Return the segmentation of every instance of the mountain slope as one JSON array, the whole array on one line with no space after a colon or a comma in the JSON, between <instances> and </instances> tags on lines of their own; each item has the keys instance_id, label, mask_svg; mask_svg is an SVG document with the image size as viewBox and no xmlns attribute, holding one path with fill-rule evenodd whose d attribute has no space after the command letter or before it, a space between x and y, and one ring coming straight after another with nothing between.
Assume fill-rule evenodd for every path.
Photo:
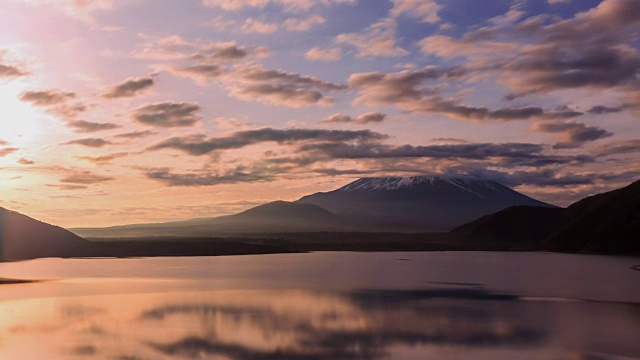
<instances>
[{"instance_id":1,"label":"mountain slope","mask_svg":"<svg viewBox=\"0 0 640 360\"><path fill-rule=\"evenodd\" d=\"M450 176L415 176L406 177L362 178L333 191L308 195L299 199L297 203L315 204L336 214L357 219L365 219L371 223L386 224L389 230L398 231L419 230L423 231L438 230L446 230L511 206L521 205L553 207L550 205L530 198L494 181L486 181L468 177Z\"/></svg>"},{"instance_id":2,"label":"mountain slope","mask_svg":"<svg viewBox=\"0 0 640 360\"><path fill-rule=\"evenodd\" d=\"M550 235L568 221L564 213L565 209L558 208L527 206L514 206L480 218L469 223L457 227L448 233L447 238L455 242L478 243L508 246L514 248L523 248L534 247L543 239Z\"/></svg>"},{"instance_id":3,"label":"mountain slope","mask_svg":"<svg viewBox=\"0 0 640 360\"><path fill-rule=\"evenodd\" d=\"M262 205L234 215L174 222L117 226L102 229L90 228L71 229L77 234L86 237L197 236L232 236L240 234L265 234L303 232L413 232L442 231L514 205L551 206L528 197L498 183L464 177L418 176L414 177L378 178L363 178L328 193L318 193L304 197L295 202L278 201Z\"/></svg>"},{"instance_id":4,"label":"mountain slope","mask_svg":"<svg viewBox=\"0 0 640 360\"><path fill-rule=\"evenodd\" d=\"M66 230L59 227L47 224L10 210L0 208L0 261L7 261L21 260L42 257L57 257L72 256L80 249L84 248L88 244L85 240Z\"/></svg>"},{"instance_id":5,"label":"mountain slope","mask_svg":"<svg viewBox=\"0 0 640 360\"><path fill-rule=\"evenodd\" d=\"M237 214L226 217L222 219L219 218L215 221L220 224L222 230L236 231L269 232L324 231L333 231L354 229L355 225L348 220L313 204L302 204L293 202L279 201L269 203L258 206Z\"/></svg>"},{"instance_id":6,"label":"mountain slope","mask_svg":"<svg viewBox=\"0 0 640 360\"><path fill-rule=\"evenodd\" d=\"M83 228L71 229L74 233L86 237L128 237L151 236L204 236L261 233L275 233L329 231L348 231L360 229L358 225L344 218L312 204L304 204L282 201L277 201L264 204L234 215L152 224L141 224L107 227L109 228Z\"/></svg>"},{"instance_id":7,"label":"mountain slope","mask_svg":"<svg viewBox=\"0 0 640 360\"><path fill-rule=\"evenodd\" d=\"M640 181L636 181L628 186L620 189L588 197L577 202L565 209L533 207L512 207L455 228L446 235L449 240L457 242L481 245L501 245L513 249L539 249L555 251L624 254L640 254Z\"/></svg>"},{"instance_id":8,"label":"mountain slope","mask_svg":"<svg viewBox=\"0 0 640 360\"><path fill-rule=\"evenodd\" d=\"M640 180L623 188L589 197L572 204L565 211L571 220L543 241L543 246L549 250L568 251L603 252L608 253L640 253Z\"/></svg>"}]
</instances>

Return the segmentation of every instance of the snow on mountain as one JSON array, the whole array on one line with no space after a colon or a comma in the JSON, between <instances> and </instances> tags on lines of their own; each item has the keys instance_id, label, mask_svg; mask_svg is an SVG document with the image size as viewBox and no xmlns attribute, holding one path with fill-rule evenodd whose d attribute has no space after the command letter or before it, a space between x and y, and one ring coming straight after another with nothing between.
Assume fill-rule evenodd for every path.
<instances>
[{"instance_id":1,"label":"snow on mountain","mask_svg":"<svg viewBox=\"0 0 640 360\"><path fill-rule=\"evenodd\" d=\"M390 177L381 177L361 178L338 189L338 191L357 191L396 190L402 188L406 188L415 187L424 184L434 185L434 182L443 182L457 187L463 190L474 194L478 196L483 196L473 190L473 187L480 185L492 191L498 191L501 186L499 183L492 181L487 181L468 177L460 176L435 175L433 176Z\"/></svg>"},{"instance_id":2,"label":"snow on mountain","mask_svg":"<svg viewBox=\"0 0 640 360\"><path fill-rule=\"evenodd\" d=\"M434 230L449 229L488 214L496 212L511 206L521 205L538 206L551 206L522 194L494 181L462 176L434 175L428 176L361 178L333 191L309 195L297 200L301 203L309 203L322 207L335 214L363 220L373 224L386 224L389 229Z\"/></svg>"}]
</instances>

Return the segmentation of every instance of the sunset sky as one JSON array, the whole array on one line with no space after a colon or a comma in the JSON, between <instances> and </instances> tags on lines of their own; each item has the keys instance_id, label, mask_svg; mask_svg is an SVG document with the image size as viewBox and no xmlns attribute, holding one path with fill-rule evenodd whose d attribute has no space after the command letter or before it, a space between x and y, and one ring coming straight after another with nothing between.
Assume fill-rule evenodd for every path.
<instances>
[{"instance_id":1,"label":"sunset sky","mask_svg":"<svg viewBox=\"0 0 640 360\"><path fill-rule=\"evenodd\" d=\"M360 177L429 174L466 174L499 181L537 199L564 206L587 195L623 186L640 178L640 0L78 0L4 0L0 10L0 206L64 227L94 226L207 217L232 213L272 200L293 200L310 193L334 189Z\"/></svg>"}]
</instances>

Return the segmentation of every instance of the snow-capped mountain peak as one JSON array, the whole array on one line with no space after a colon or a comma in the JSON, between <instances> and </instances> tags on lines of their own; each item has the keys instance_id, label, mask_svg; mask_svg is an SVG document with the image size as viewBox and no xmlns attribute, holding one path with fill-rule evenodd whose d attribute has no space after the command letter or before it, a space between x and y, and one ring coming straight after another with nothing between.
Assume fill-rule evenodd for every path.
<instances>
[{"instance_id":1,"label":"snow-capped mountain peak","mask_svg":"<svg viewBox=\"0 0 640 360\"><path fill-rule=\"evenodd\" d=\"M379 177L361 178L338 189L338 191L343 191L347 192L356 191L387 191L426 185L426 184L433 185L439 182L460 188L462 190L473 193L480 196L474 188L480 186L497 192L499 184L495 182L482 180L473 177L449 175L426 175L424 176L396 177Z\"/></svg>"},{"instance_id":2,"label":"snow-capped mountain peak","mask_svg":"<svg viewBox=\"0 0 640 360\"><path fill-rule=\"evenodd\" d=\"M534 206L550 206L511 189L497 182L468 176L444 175L425 175L421 176L361 178L333 191L312 194L299 199L298 202L314 204L338 215L363 219L373 224L387 223L391 227L406 228L412 226L430 231L448 229L511 206L523 205Z\"/></svg>"}]
</instances>

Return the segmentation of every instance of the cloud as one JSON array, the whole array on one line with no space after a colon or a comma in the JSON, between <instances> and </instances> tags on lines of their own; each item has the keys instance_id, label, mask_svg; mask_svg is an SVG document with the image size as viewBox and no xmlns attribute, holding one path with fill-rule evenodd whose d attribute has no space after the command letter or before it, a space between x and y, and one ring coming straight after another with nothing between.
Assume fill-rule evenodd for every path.
<instances>
[{"instance_id":1,"label":"cloud","mask_svg":"<svg viewBox=\"0 0 640 360\"><path fill-rule=\"evenodd\" d=\"M424 88L421 84L425 81L430 81L444 79L456 80L468 72L463 68L459 67L443 68L429 67L425 69L417 71L410 71L406 70L395 73L383 73L379 72L357 73L350 75L347 82L350 87L360 90L362 94L355 100L359 103L383 103L387 104L402 103L415 103L424 97L434 93L433 89Z\"/></svg>"},{"instance_id":2,"label":"cloud","mask_svg":"<svg viewBox=\"0 0 640 360\"><path fill-rule=\"evenodd\" d=\"M80 114L88 110L88 106L81 102L69 103L77 98L75 92L66 92L55 89L47 89L45 90L36 90L26 91L20 94L19 99L24 102L30 103L34 106L44 108L46 112L60 118L71 122L74 119Z\"/></svg>"},{"instance_id":3,"label":"cloud","mask_svg":"<svg viewBox=\"0 0 640 360\"><path fill-rule=\"evenodd\" d=\"M268 104L281 105L294 108L299 108L314 105L328 105L334 103L333 99L325 96L320 92L316 90L296 88L290 85L254 84L249 84L233 90L231 94L243 100L256 101L263 102Z\"/></svg>"},{"instance_id":4,"label":"cloud","mask_svg":"<svg viewBox=\"0 0 640 360\"><path fill-rule=\"evenodd\" d=\"M216 16L216 17L204 23L203 26L206 27L212 28L217 31L220 32L224 31L229 28L235 25L237 21L233 20L226 19L222 16Z\"/></svg>"},{"instance_id":5,"label":"cloud","mask_svg":"<svg viewBox=\"0 0 640 360\"><path fill-rule=\"evenodd\" d=\"M146 105L133 111L132 116L135 121L151 126L162 127L179 127L192 126L201 119L196 113L200 110L200 106L195 103L186 103L164 102L154 104Z\"/></svg>"},{"instance_id":6,"label":"cloud","mask_svg":"<svg viewBox=\"0 0 640 360\"><path fill-rule=\"evenodd\" d=\"M113 153L111 154L94 157L88 156L75 156L75 158L93 163L97 165L103 165L108 163L116 159L128 156L130 154L125 152L121 152L119 153Z\"/></svg>"},{"instance_id":7,"label":"cloud","mask_svg":"<svg viewBox=\"0 0 640 360\"><path fill-rule=\"evenodd\" d=\"M22 69L18 66L5 63L3 58L5 53L6 52L0 49L0 78L13 78L26 76L30 74L27 70Z\"/></svg>"},{"instance_id":8,"label":"cloud","mask_svg":"<svg viewBox=\"0 0 640 360\"><path fill-rule=\"evenodd\" d=\"M175 75L188 77L194 79L199 85L204 85L212 79L217 78L226 86L232 96L245 100L298 108L314 105L327 105L333 103L334 99L324 94L323 92L346 89L345 85L338 85L309 76L276 70L267 70L258 65L240 64L229 68L215 59L221 57L230 58L242 58L252 51L256 57L267 52L261 48L245 48L239 47L233 43L218 43L209 46L204 44L198 45L178 37L161 38L161 47L165 49L165 53L171 51L175 54L180 54L182 59L189 59L198 63L178 66L171 64L156 65L156 69L167 71ZM192 49L198 46L198 51L195 55L185 56L185 49Z\"/></svg>"},{"instance_id":9,"label":"cloud","mask_svg":"<svg viewBox=\"0 0 640 360\"><path fill-rule=\"evenodd\" d=\"M35 164L35 162L31 160L24 158L20 158L18 161L19 164L24 165L30 165Z\"/></svg>"},{"instance_id":10,"label":"cloud","mask_svg":"<svg viewBox=\"0 0 640 360\"><path fill-rule=\"evenodd\" d=\"M278 25L274 23L268 23L257 20L251 18L247 18L245 22L241 28L241 31L244 33L270 34L278 30Z\"/></svg>"},{"instance_id":11,"label":"cloud","mask_svg":"<svg viewBox=\"0 0 640 360\"><path fill-rule=\"evenodd\" d=\"M83 138L85 139L80 139L69 141L61 144L66 145L79 145L88 147L99 148L112 143L106 140L99 138Z\"/></svg>"},{"instance_id":12,"label":"cloud","mask_svg":"<svg viewBox=\"0 0 640 360\"><path fill-rule=\"evenodd\" d=\"M287 12L292 12L296 13L303 12L307 12L317 7L322 6L328 7L343 4L355 4L358 0L203 0L202 2L205 6L214 8L218 7L228 11L237 11L248 7L253 8L263 8L266 6L271 4L281 6Z\"/></svg>"},{"instance_id":13,"label":"cloud","mask_svg":"<svg viewBox=\"0 0 640 360\"><path fill-rule=\"evenodd\" d=\"M431 24L441 22L438 13L441 7L435 0L392 0L393 6L390 11L390 15L394 17L398 17L402 15L412 18L419 19L423 22Z\"/></svg>"},{"instance_id":14,"label":"cloud","mask_svg":"<svg viewBox=\"0 0 640 360\"><path fill-rule=\"evenodd\" d=\"M528 35L534 37L538 42L527 47L500 66L510 70L503 74L501 81L513 90L513 97L573 88L601 88L622 87L633 83L637 85L637 76L640 69L640 52L629 45L635 40L640 23L640 9L634 0L604 0L596 7L588 11L580 13L569 19L556 21L550 24L536 23L526 29Z\"/></svg>"},{"instance_id":15,"label":"cloud","mask_svg":"<svg viewBox=\"0 0 640 360\"><path fill-rule=\"evenodd\" d=\"M589 126L571 121L567 121L563 122L540 122L533 124L530 130L536 132L555 133L559 134L559 141L556 147L561 148L569 148L578 147L584 143L597 140L608 137L613 135L613 134L601 128Z\"/></svg>"},{"instance_id":16,"label":"cloud","mask_svg":"<svg viewBox=\"0 0 640 360\"><path fill-rule=\"evenodd\" d=\"M167 169L156 169L146 172L146 176L151 179L159 181L169 186L210 186L224 184L230 184L263 181L271 181L272 177L253 171L247 171L243 166L238 168L221 173L212 174L208 173L174 173Z\"/></svg>"},{"instance_id":17,"label":"cloud","mask_svg":"<svg viewBox=\"0 0 640 360\"><path fill-rule=\"evenodd\" d=\"M518 21L526 13L522 9L525 4L525 0L519 0L521 1L516 1L512 3L509 10L504 14L494 17L488 20L491 23L498 26L507 26L512 24Z\"/></svg>"},{"instance_id":18,"label":"cloud","mask_svg":"<svg viewBox=\"0 0 640 360\"><path fill-rule=\"evenodd\" d=\"M334 114L322 120L323 123L346 123L353 122L353 118L351 116L339 114Z\"/></svg>"},{"instance_id":19,"label":"cloud","mask_svg":"<svg viewBox=\"0 0 640 360\"><path fill-rule=\"evenodd\" d=\"M486 159L496 157L505 157L526 158L535 157L544 150L543 146L537 144L517 143L494 144L490 143L477 143L416 146L411 145L393 146L376 143L368 143L355 145L340 143L303 144L300 149L304 151L319 151L330 155L334 158L389 158L412 157L447 158L466 159Z\"/></svg>"},{"instance_id":20,"label":"cloud","mask_svg":"<svg viewBox=\"0 0 640 360\"><path fill-rule=\"evenodd\" d=\"M316 25L323 24L327 21L324 17L317 15L313 15L306 18L298 19L294 18L290 18L284 21L282 25L286 29L290 31L306 31Z\"/></svg>"},{"instance_id":21,"label":"cloud","mask_svg":"<svg viewBox=\"0 0 640 360\"><path fill-rule=\"evenodd\" d=\"M198 60L229 61L235 61L243 59L251 55L258 57L263 57L269 54L269 50L265 47L246 47L240 46L233 42L228 42L224 43L218 43L213 45L209 45L191 58Z\"/></svg>"},{"instance_id":22,"label":"cloud","mask_svg":"<svg viewBox=\"0 0 640 360\"><path fill-rule=\"evenodd\" d=\"M103 95L103 97L111 99L121 98L126 97L132 97L140 94L150 89L154 85L154 81L153 77L141 77L137 78L130 78L118 84L114 85L107 89Z\"/></svg>"},{"instance_id":23,"label":"cloud","mask_svg":"<svg viewBox=\"0 0 640 360\"><path fill-rule=\"evenodd\" d=\"M384 73L376 72L351 74L348 80L348 85L352 88L359 90L359 96L354 100L354 104L379 105L393 105L407 112L445 115L451 118L463 120L480 122L487 121L505 121L535 119L557 119L570 118L582 115L582 113L565 108L546 111L542 108L533 106L490 109L485 107L466 105L457 98L445 98L439 93L443 92L437 87L426 87L423 83L427 81L448 80L456 80L469 72L465 69L460 67L441 68L429 67L422 70L412 71L406 70L395 73Z\"/></svg>"},{"instance_id":24,"label":"cloud","mask_svg":"<svg viewBox=\"0 0 640 360\"><path fill-rule=\"evenodd\" d=\"M220 150L236 149L255 144L265 142L288 143L311 141L323 141L340 142L355 141L364 142L381 140L387 138L386 135L366 130L353 131L341 130L299 129L286 129L282 130L270 128L262 128L262 129L239 131L225 137L206 138L202 136L174 137L165 140L151 147L150 150L156 150L169 148L179 150L191 155L203 155Z\"/></svg>"},{"instance_id":25,"label":"cloud","mask_svg":"<svg viewBox=\"0 0 640 360\"><path fill-rule=\"evenodd\" d=\"M598 105L599 106L594 106L590 108L587 112L587 113L591 114L595 114L599 115L603 114L616 113L624 111L627 107L625 106L610 107L606 106Z\"/></svg>"},{"instance_id":26,"label":"cloud","mask_svg":"<svg viewBox=\"0 0 640 360\"><path fill-rule=\"evenodd\" d=\"M453 138L439 137L441 138L436 138L430 139L430 142L438 143L442 143L461 144L468 143L468 141L463 139Z\"/></svg>"},{"instance_id":27,"label":"cloud","mask_svg":"<svg viewBox=\"0 0 640 360\"><path fill-rule=\"evenodd\" d=\"M520 45L511 42L497 41L493 41L492 38L478 38L477 34L473 34L476 36L463 37L462 39L457 39L449 36L441 35L434 35L426 37L418 42L420 48L423 53L429 55L436 55L442 57L456 57L460 56L484 59L486 58L491 59L502 54L516 52L520 49Z\"/></svg>"},{"instance_id":28,"label":"cloud","mask_svg":"<svg viewBox=\"0 0 640 360\"><path fill-rule=\"evenodd\" d=\"M120 138L135 139L142 138L157 134L158 133L150 130L146 130L144 131L136 131L125 133L114 135L114 137Z\"/></svg>"},{"instance_id":29,"label":"cloud","mask_svg":"<svg viewBox=\"0 0 640 360\"><path fill-rule=\"evenodd\" d=\"M0 158L5 157L21 149L14 147L6 147L4 148L0 148Z\"/></svg>"},{"instance_id":30,"label":"cloud","mask_svg":"<svg viewBox=\"0 0 640 360\"><path fill-rule=\"evenodd\" d=\"M72 92L64 92L59 90L51 89L46 90L41 90L27 91L20 94L19 99L22 101L30 103L36 106L45 107L61 104L73 99L76 97L76 94Z\"/></svg>"},{"instance_id":31,"label":"cloud","mask_svg":"<svg viewBox=\"0 0 640 360\"><path fill-rule=\"evenodd\" d=\"M325 168L316 169L312 170L312 172L320 174L327 176L333 176L354 175L370 175L376 172L373 170L367 170L347 169L343 170L339 169Z\"/></svg>"},{"instance_id":32,"label":"cloud","mask_svg":"<svg viewBox=\"0 0 640 360\"><path fill-rule=\"evenodd\" d=\"M199 40L193 41L188 40L176 35L158 38L146 36L142 36L146 40L141 49L135 50L132 54L135 58L165 60L177 60L181 59L198 61L202 63L235 62L252 58L261 58L269 55L269 49L261 46L242 46L233 41L225 42L211 42Z\"/></svg>"},{"instance_id":33,"label":"cloud","mask_svg":"<svg viewBox=\"0 0 640 360\"><path fill-rule=\"evenodd\" d=\"M269 104L280 105L297 108L313 105L327 105L333 103L333 99L327 96L322 92L341 90L347 87L343 85L338 85L309 76L276 70L268 70L256 65L250 66L236 67L227 80L232 81L231 94L245 100L253 100Z\"/></svg>"},{"instance_id":34,"label":"cloud","mask_svg":"<svg viewBox=\"0 0 640 360\"><path fill-rule=\"evenodd\" d=\"M314 161L323 161L339 159L401 159L422 158L442 161L446 160L459 161L463 160L480 161L492 161L485 166L518 167L537 167L551 165L582 164L594 161L590 156L561 156L545 154L545 146L537 144L519 143L504 143L500 144L486 143L474 143L452 144L422 146L404 145L396 146L384 144L377 142L370 142L354 144L335 142L329 143L320 143L302 144L297 147L298 153L303 153Z\"/></svg>"},{"instance_id":35,"label":"cloud","mask_svg":"<svg viewBox=\"0 0 640 360\"><path fill-rule=\"evenodd\" d=\"M0 78L4 78L19 77L28 75L28 73L23 71L18 68L14 66L2 64L0 64Z\"/></svg>"},{"instance_id":36,"label":"cloud","mask_svg":"<svg viewBox=\"0 0 640 360\"><path fill-rule=\"evenodd\" d=\"M312 77L298 74L284 72L279 70L266 70L259 66L239 67L234 73L235 76L244 80L254 82L271 82L295 85L299 87L316 88L323 90L337 90L344 89L345 85L338 85Z\"/></svg>"},{"instance_id":37,"label":"cloud","mask_svg":"<svg viewBox=\"0 0 640 360\"><path fill-rule=\"evenodd\" d=\"M539 187L571 187L581 185L588 185L593 183L596 177L592 174L586 174L582 175L578 174L574 174L562 175L557 173L557 171L549 169L540 169L542 170L528 171L516 171L508 175L509 180L506 182L513 186L526 185L533 185Z\"/></svg>"},{"instance_id":38,"label":"cloud","mask_svg":"<svg viewBox=\"0 0 640 360\"><path fill-rule=\"evenodd\" d=\"M516 2L506 14L490 20L487 26L476 27L457 38L441 35L428 36L419 43L423 53L436 55L446 58L465 57L467 61L466 67L478 77L497 76L498 82L511 92L505 98L510 99L539 94L548 94L555 91L584 88L589 89L614 89L626 95L629 108L636 104L633 94L640 91L640 51L634 46L640 26L640 9L635 0L602 0L598 6L568 18L543 14L530 17L522 21L517 21L522 15L521 2Z\"/></svg>"},{"instance_id":39,"label":"cloud","mask_svg":"<svg viewBox=\"0 0 640 360\"><path fill-rule=\"evenodd\" d=\"M193 79L197 83L204 86L209 80L220 77L225 71L221 65L217 64L195 64L197 65L186 66L166 65L158 66L159 69L167 71L173 75L185 77Z\"/></svg>"},{"instance_id":40,"label":"cloud","mask_svg":"<svg viewBox=\"0 0 640 360\"><path fill-rule=\"evenodd\" d=\"M444 174L475 176L482 179L493 180L510 187L517 187L523 185L541 187L560 187L562 188L593 184L598 179L597 175L592 173L580 174L561 174L555 169L520 170L509 172L488 169L485 167L463 166L457 167L450 167Z\"/></svg>"},{"instance_id":41,"label":"cloud","mask_svg":"<svg viewBox=\"0 0 640 360\"><path fill-rule=\"evenodd\" d=\"M331 116L321 121L324 123L348 123L365 124L382 122L387 115L379 112L370 112L368 113L362 114L354 118L350 116L338 114L331 115Z\"/></svg>"},{"instance_id":42,"label":"cloud","mask_svg":"<svg viewBox=\"0 0 640 360\"><path fill-rule=\"evenodd\" d=\"M218 128L223 129L231 129L244 128L249 127L249 123L245 120L240 119L231 117L219 117L214 120L217 124Z\"/></svg>"},{"instance_id":43,"label":"cloud","mask_svg":"<svg viewBox=\"0 0 640 360\"><path fill-rule=\"evenodd\" d=\"M342 53L340 48L322 49L315 47L305 53L305 58L310 60L327 61L336 61L342 58Z\"/></svg>"},{"instance_id":44,"label":"cloud","mask_svg":"<svg viewBox=\"0 0 640 360\"><path fill-rule=\"evenodd\" d=\"M636 139L631 140L623 140L610 143L604 144L594 149L597 156L606 156L631 153L640 152L640 140Z\"/></svg>"},{"instance_id":45,"label":"cloud","mask_svg":"<svg viewBox=\"0 0 640 360\"><path fill-rule=\"evenodd\" d=\"M94 15L95 12L99 12L111 10L117 2L110 0L93 0L89 1L85 0L23 0L23 2L36 6L49 6L59 11L69 17L80 21L91 26L96 26L96 21Z\"/></svg>"},{"instance_id":46,"label":"cloud","mask_svg":"<svg viewBox=\"0 0 640 360\"><path fill-rule=\"evenodd\" d=\"M58 188L59 190L68 191L87 189L87 186L83 185L78 185L60 184L46 184L46 186L51 187Z\"/></svg>"},{"instance_id":47,"label":"cloud","mask_svg":"<svg viewBox=\"0 0 640 360\"><path fill-rule=\"evenodd\" d=\"M397 23L395 19L391 18L385 18L373 24L362 32L358 33L349 33L341 34L336 37L336 43L340 44L349 45L357 48L359 57L399 57L408 55L410 53L397 45L395 36L396 34Z\"/></svg>"},{"instance_id":48,"label":"cloud","mask_svg":"<svg viewBox=\"0 0 640 360\"><path fill-rule=\"evenodd\" d=\"M92 122L81 120L77 120L73 121L68 121L67 126L71 127L77 130L77 132L86 133L102 131L115 129L121 126L111 123L102 123Z\"/></svg>"},{"instance_id":49,"label":"cloud","mask_svg":"<svg viewBox=\"0 0 640 360\"><path fill-rule=\"evenodd\" d=\"M73 184L77 184L88 185L101 183L109 181L114 180L114 178L106 176L99 175L92 173L89 171L82 171L78 172L75 172L64 177L59 180L63 183Z\"/></svg>"}]
</instances>

